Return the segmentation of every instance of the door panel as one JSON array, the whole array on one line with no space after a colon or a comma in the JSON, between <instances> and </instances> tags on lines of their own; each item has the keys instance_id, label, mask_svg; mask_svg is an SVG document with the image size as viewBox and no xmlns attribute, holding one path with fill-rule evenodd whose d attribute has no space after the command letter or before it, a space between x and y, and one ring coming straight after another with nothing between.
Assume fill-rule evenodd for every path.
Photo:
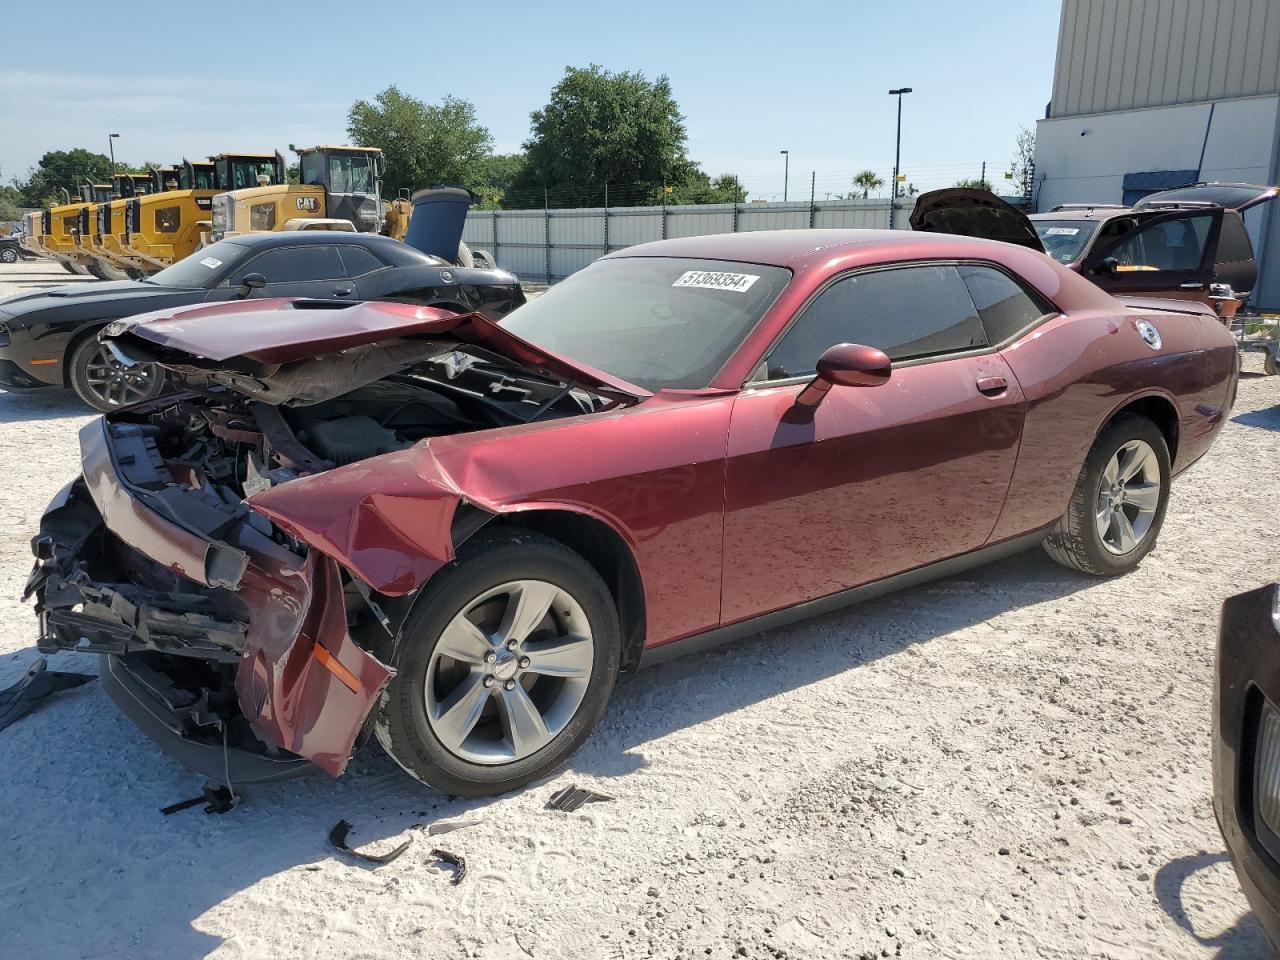
<instances>
[{"instance_id":1,"label":"door panel","mask_svg":"<svg viewBox=\"0 0 1280 960\"><path fill-rule=\"evenodd\" d=\"M1134 230L1113 242L1096 244L1082 264L1081 273L1112 295L1153 295L1201 300L1207 304L1223 211L1219 208L1176 211L1147 218ZM1103 265L1106 260L1116 260L1114 272L1109 272Z\"/></svg>"},{"instance_id":2,"label":"door panel","mask_svg":"<svg viewBox=\"0 0 1280 960\"><path fill-rule=\"evenodd\" d=\"M727 623L826 595L977 548L987 543L999 515L1013 471L1024 412L1022 393L1007 363L998 355L984 355L897 368L884 386L867 388L834 387L809 419L792 406L802 384L746 391L735 400L728 441L722 622Z\"/></svg>"}]
</instances>

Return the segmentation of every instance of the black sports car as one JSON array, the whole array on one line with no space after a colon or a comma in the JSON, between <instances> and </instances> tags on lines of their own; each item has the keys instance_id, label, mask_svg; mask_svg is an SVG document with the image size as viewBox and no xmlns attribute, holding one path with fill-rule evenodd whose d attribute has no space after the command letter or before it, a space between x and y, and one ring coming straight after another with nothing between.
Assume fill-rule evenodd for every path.
<instances>
[{"instance_id":1,"label":"black sports car","mask_svg":"<svg viewBox=\"0 0 1280 960\"><path fill-rule=\"evenodd\" d=\"M497 319L525 301L516 277L499 269L461 268L392 239L376 235L322 231L246 234L222 240L145 279L77 285L20 294L0 301L0 386L8 390L52 386L70 387L90 405L103 412L156 397L165 389L163 373L151 364L126 365L95 335L106 323L132 315L179 306L249 297L297 297L346 300L391 300L479 311Z\"/></svg>"},{"instance_id":2,"label":"black sports car","mask_svg":"<svg viewBox=\"0 0 1280 960\"><path fill-rule=\"evenodd\" d=\"M1251 907L1273 946L1280 952L1280 655L1280 583L1275 583L1229 598L1223 605L1217 654L1212 741L1215 813L1238 878Z\"/></svg>"}]
</instances>

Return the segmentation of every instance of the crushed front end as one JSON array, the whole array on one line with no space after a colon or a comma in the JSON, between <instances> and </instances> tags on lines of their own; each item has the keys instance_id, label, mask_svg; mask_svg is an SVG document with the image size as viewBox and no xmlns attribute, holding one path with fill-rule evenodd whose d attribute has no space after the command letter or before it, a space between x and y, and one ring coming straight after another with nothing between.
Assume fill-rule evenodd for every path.
<instances>
[{"instance_id":1,"label":"crushed front end","mask_svg":"<svg viewBox=\"0 0 1280 960\"><path fill-rule=\"evenodd\" d=\"M102 654L103 689L142 730L191 768L210 777L244 783L279 779L303 771L312 762L335 776L343 772L365 718L393 671L351 639L360 599L331 559L292 542L242 501L242 474L262 442L260 428L250 417L232 422L224 409L181 402L157 413L121 414L91 422L80 433L83 475L63 490L47 509L32 547L37 560L25 594L35 597L43 653L72 650ZM272 453L273 464L289 458Z\"/></svg>"}]
</instances>

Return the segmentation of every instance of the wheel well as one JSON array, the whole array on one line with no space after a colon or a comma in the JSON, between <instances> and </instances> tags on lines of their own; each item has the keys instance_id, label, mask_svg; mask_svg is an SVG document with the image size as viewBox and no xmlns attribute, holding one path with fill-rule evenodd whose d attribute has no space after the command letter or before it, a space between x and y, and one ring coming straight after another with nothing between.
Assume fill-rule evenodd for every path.
<instances>
[{"instance_id":1,"label":"wheel well","mask_svg":"<svg viewBox=\"0 0 1280 960\"><path fill-rule=\"evenodd\" d=\"M1147 396L1131 402L1115 412L1104 428L1121 416L1128 414L1139 415L1153 422L1162 433L1168 446L1171 464L1176 460L1179 437L1179 421L1176 408L1169 400L1161 396Z\"/></svg>"},{"instance_id":2,"label":"wheel well","mask_svg":"<svg viewBox=\"0 0 1280 960\"><path fill-rule=\"evenodd\" d=\"M63 388L71 388L71 360L76 350L87 338L95 335L107 324L94 322L88 325L75 333L68 342L63 358L62 367Z\"/></svg>"},{"instance_id":3,"label":"wheel well","mask_svg":"<svg viewBox=\"0 0 1280 960\"><path fill-rule=\"evenodd\" d=\"M498 516L491 522L528 528L556 540L583 557L603 579L615 601L622 631L621 667L625 672L637 668L644 643L646 624L643 586L634 557L626 542L607 524L583 515L563 510L536 510Z\"/></svg>"}]
</instances>

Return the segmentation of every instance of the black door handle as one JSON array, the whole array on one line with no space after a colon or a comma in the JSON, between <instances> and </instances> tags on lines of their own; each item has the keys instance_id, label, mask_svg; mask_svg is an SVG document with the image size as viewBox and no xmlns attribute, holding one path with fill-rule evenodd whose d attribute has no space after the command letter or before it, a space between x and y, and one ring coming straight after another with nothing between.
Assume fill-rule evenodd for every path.
<instances>
[{"instance_id":1,"label":"black door handle","mask_svg":"<svg viewBox=\"0 0 1280 960\"><path fill-rule=\"evenodd\" d=\"M337 286L333 288L333 295L339 297L345 297L350 295L354 292L352 287Z\"/></svg>"},{"instance_id":2,"label":"black door handle","mask_svg":"<svg viewBox=\"0 0 1280 960\"><path fill-rule=\"evenodd\" d=\"M979 392L988 397L996 397L1001 395L1007 391L1008 385L1007 378L1000 376L992 376L978 379L976 384Z\"/></svg>"}]
</instances>

